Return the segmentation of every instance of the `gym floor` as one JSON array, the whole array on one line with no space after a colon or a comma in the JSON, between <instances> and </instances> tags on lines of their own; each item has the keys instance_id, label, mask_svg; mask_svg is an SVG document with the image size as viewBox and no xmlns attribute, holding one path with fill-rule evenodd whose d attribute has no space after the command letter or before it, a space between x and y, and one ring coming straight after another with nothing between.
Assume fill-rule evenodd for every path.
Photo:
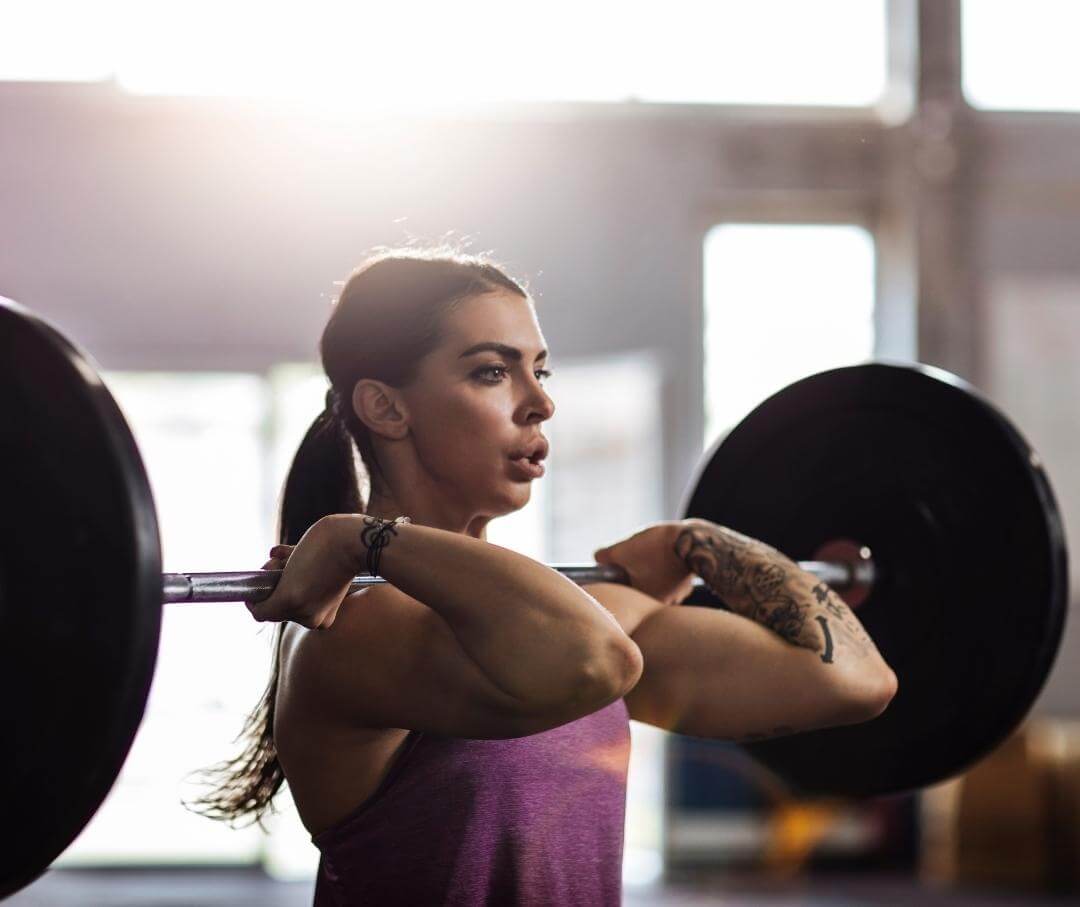
<instances>
[{"instance_id":1,"label":"gym floor","mask_svg":"<svg viewBox=\"0 0 1080 907\"><path fill-rule=\"evenodd\" d=\"M703 907L707 905L823 905L918 904L922 907L979 907L983 905L1016 904L1035 907L1076 903L1072 899L995 891L944 889L923 886L910 877L875 874L871 876L819 876L779 883L739 876L696 873L685 878L672 878L651 886L624 889L624 907ZM13 907L174 907L198 904L207 907L306 907L312 902L311 882L279 882L256 870L54 870L4 903Z\"/></svg>"}]
</instances>

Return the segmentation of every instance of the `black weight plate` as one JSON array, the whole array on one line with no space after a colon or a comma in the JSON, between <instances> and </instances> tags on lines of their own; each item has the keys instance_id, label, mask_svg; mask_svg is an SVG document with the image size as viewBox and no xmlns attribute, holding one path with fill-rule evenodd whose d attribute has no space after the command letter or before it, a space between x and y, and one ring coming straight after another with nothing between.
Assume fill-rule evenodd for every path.
<instances>
[{"instance_id":1,"label":"black weight plate","mask_svg":"<svg viewBox=\"0 0 1080 907\"><path fill-rule=\"evenodd\" d=\"M958 377L928 366L874 362L822 372L792 384L758 406L707 454L688 492L684 515L707 519L767 542L795 560L810 559L822 542L847 537L870 547L881 577L856 613L899 678L899 691L885 713L872 721L745 745L751 754L807 794L866 796L911 790L953 776L1001 742L1026 715L1050 671L1062 636L1068 589L1066 544L1053 493L1037 456L1006 417Z\"/></svg>"},{"instance_id":2,"label":"black weight plate","mask_svg":"<svg viewBox=\"0 0 1080 907\"><path fill-rule=\"evenodd\" d=\"M118 408L88 358L45 321L9 301L0 299L0 652L0 684L4 697L4 745L0 753L0 802L6 832L0 854L0 897L31 882L64 850L91 818L117 777L143 714L157 652L161 614L161 571L158 529L148 481L132 436Z\"/></svg>"}]
</instances>

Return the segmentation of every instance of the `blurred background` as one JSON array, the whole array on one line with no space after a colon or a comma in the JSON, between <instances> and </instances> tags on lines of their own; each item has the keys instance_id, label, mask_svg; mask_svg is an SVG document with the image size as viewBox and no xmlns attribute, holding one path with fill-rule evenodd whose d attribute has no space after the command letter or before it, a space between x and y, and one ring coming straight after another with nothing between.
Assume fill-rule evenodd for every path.
<instances>
[{"instance_id":1,"label":"blurred background","mask_svg":"<svg viewBox=\"0 0 1080 907\"><path fill-rule=\"evenodd\" d=\"M284 472L326 389L314 348L341 281L372 246L448 241L492 253L531 288L553 357L550 470L525 510L492 524L488 539L547 562L590 561L592 551L651 521L677 517L695 466L715 440L768 394L809 373L874 357L927 362L960 375L1001 405L1044 458L1070 531L1080 524L1080 358L1080 6L1071 0L778 0L397 3L9 0L0 5L0 292L49 317L95 357L134 430L157 497L166 571L256 569L266 557ZM1073 622L1035 712L1010 742L967 775L921 794L841 807L770 798L736 746L675 736L634 722L623 878L627 904L1061 901L1077 895L1080 870L1080 628ZM317 855L285 794L268 829L229 830L184 810L193 771L224 757L267 681L270 636L238 605L168 606L148 713L118 782L98 814L50 873L10 900L12 904L309 904Z\"/></svg>"}]
</instances>

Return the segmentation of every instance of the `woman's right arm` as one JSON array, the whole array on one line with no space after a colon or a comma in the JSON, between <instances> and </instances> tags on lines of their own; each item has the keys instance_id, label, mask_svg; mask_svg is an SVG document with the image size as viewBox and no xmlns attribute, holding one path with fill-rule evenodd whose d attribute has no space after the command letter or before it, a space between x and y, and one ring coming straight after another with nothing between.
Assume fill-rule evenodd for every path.
<instances>
[{"instance_id":1,"label":"woman's right arm","mask_svg":"<svg viewBox=\"0 0 1080 907\"><path fill-rule=\"evenodd\" d=\"M459 534L416 524L398 524L381 553L379 572L391 585L430 608L446 622L466 654L500 690L519 701L538 708L580 698L585 690L595 690L599 701L615 699L634 686L643 668L640 650L609 612L574 582L557 571L506 548ZM319 608L336 607L347 592L349 579L366 569L367 550L363 531L377 522L363 515L337 514L318 520L293 551L275 593L259 605L250 606L257 619L296 619L294 613L304 612L310 621Z\"/></svg>"}]
</instances>

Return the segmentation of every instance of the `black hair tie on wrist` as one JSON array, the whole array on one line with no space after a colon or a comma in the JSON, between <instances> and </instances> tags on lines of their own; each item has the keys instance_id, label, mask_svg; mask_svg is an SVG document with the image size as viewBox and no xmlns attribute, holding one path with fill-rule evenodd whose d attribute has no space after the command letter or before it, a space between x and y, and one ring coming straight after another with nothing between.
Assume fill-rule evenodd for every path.
<instances>
[{"instance_id":1,"label":"black hair tie on wrist","mask_svg":"<svg viewBox=\"0 0 1080 907\"><path fill-rule=\"evenodd\" d=\"M379 576L379 563L381 552L389 543L389 536L397 534L396 526L407 523L411 523L411 518L403 516L391 521L381 521L376 525L368 525L361 531L361 538L367 550L367 571L370 576ZM369 520L377 520L373 517L368 517Z\"/></svg>"}]
</instances>

